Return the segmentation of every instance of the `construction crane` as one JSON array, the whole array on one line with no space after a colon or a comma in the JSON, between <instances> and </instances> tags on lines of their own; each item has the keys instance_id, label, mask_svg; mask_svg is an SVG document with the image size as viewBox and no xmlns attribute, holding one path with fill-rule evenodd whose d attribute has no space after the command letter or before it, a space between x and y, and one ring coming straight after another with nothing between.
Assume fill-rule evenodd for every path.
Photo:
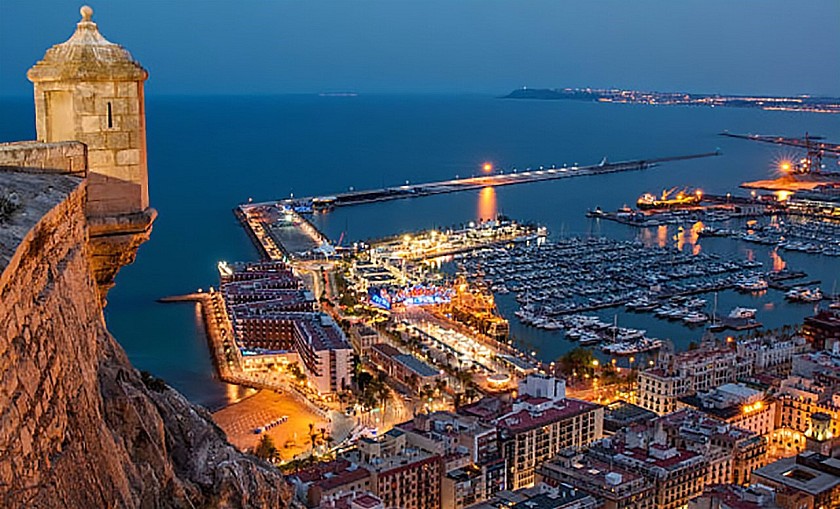
<instances>
[{"instance_id":1,"label":"construction crane","mask_svg":"<svg viewBox=\"0 0 840 509\"><path fill-rule=\"evenodd\" d=\"M795 147L806 150L806 156L797 163L786 169L796 174L821 173L823 166L823 158L840 158L840 144L828 143L820 136L811 136L806 132L803 138L793 138L769 135L746 135L724 132L720 135L729 137Z\"/></svg>"}]
</instances>

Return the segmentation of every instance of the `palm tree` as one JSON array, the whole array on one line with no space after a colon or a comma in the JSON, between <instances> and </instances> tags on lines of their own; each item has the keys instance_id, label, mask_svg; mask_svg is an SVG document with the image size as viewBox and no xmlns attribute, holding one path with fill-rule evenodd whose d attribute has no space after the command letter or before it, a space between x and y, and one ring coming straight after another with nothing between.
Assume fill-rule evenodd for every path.
<instances>
[{"instance_id":1,"label":"palm tree","mask_svg":"<svg viewBox=\"0 0 840 509\"><path fill-rule=\"evenodd\" d=\"M390 389L388 385L383 381L377 380L376 397L381 406L383 407L383 412L386 407L387 403L390 398Z\"/></svg>"},{"instance_id":2,"label":"palm tree","mask_svg":"<svg viewBox=\"0 0 840 509\"><path fill-rule=\"evenodd\" d=\"M426 400L431 400L434 395L434 389L430 384L426 384L421 388L420 393L421 397Z\"/></svg>"},{"instance_id":3,"label":"palm tree","mask_svg":"<svg viewBox=\"0 0 840 509\"><path fill-rule=\"evenodd\" d=\"M469 384L470 385L467 385L464 393L464 397L468 403L473 401L477 395L477 391L473 385Z\"/></svg>"},{"instance_id":4,"label":"palm tree","mask_svg":"<svg viewBox=\"0 0 840 509\"><path fill-rule=\"evenodd\" d=\"M472 374L468 371L457 371L455 375L457 380L464 386L468 385L472 380Z\"/></svg>"},{"instance_id":5,"label":"palm tree","mask_svg":"<svg viewBox=\"0 0 840 509\"><path fill-rule=\"evenodd\" d=\"M279 458L279 453L271 437L267 433L262 435L260 441L254 450L254 455L269 462L273 462Z\"/></svg>"},{"instance_id":6,"label":"palm tree","mask_svg":"<svg viewBox=\"0 0 840 509\"><path fill-rule=\"evenodd\" d=\"M435 392L440 396L442 396L447 386L447 383L445 379L439 378L441 379L436 380L435 385Z\"/></svg>"}]
</instances>

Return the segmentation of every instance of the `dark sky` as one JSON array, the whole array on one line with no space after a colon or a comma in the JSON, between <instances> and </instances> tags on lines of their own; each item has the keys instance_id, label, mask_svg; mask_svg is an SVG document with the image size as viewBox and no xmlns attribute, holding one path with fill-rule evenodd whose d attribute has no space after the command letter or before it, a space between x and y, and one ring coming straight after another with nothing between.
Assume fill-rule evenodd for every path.
<instances>
[{"instance_id":1,"label":"dark sky","mask_svg":"<svg viewBox=\"0 0 840 509\"><path fill-rule=\"evenodd\" d=\"M274 0L90 0L102 34L128 48L152 73L146 89L151 94L230 94L341 91L376 92L462 92L503 93L517 87L612 86L650 90L739 93L840 95L840 0L618 0L612 1L542 0L448 0L444 1L370 0L296 1ZM64 0L1 0L0 5L0 95L25 95L32 92L24 73L53 44L65 40L72 32L81 2Z\"/></svg>"}]
</instances>

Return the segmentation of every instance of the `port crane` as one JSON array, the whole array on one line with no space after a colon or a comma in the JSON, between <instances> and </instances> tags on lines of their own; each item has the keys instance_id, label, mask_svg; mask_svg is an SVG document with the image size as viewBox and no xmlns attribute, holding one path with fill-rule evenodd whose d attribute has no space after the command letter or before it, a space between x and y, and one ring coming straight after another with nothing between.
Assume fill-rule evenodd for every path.
<instances>
[{"instance_id":1,"label":"port crane","mask_svg":"<svg viewBox=\"0 0 840 509\"><path fill-rule=\"evenodd\" d=\"M840 158L840 144L824 142L824 137L810 135L806 132L804 137L796 138L768 135L747 135L724 132L720 135L728 137L795 147L806 151L806 156L789 169L796 174L820 173L823 168L823 158Z\"/></svg>"}]
</instances>

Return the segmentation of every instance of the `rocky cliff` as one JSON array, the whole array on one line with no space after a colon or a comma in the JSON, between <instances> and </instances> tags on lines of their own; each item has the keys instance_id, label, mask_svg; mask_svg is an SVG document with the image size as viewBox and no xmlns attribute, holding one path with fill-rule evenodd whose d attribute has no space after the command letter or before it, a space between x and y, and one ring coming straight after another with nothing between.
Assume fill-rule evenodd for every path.
<instances>
[{"instance_id":1,"label":"rocky cliff","mask_svg":"<svg viewBox=\"0 0 840 509\"><path fill-rule=\"evenodd\" d=\"M281 475L271 466L234 449L204 409L192 405L173 389L136 371L105 326L99 290L93 271L93 249L89 243L90 227L85 216L86 180L67 170L62 174L0 170L0 386L0 507L53 508L285 507L291 495Z\"/></svg>"}]
</instances>

